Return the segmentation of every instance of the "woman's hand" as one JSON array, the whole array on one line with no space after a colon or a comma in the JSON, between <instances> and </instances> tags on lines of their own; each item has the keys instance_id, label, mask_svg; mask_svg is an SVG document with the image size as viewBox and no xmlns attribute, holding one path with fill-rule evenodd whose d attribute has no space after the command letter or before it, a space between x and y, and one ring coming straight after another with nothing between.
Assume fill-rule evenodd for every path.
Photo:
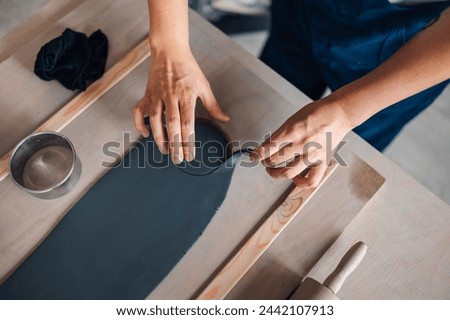
<instances>
[{"instance_id":1,"label":"woman's hand","mask_svg":"<svg viewBox=\"0 0 450 320\"><path fill-rule=\"evenodd\" d=\"M195 134L194 129L196 100L200 97L204 106L213 119L225 122L229 120L229 116L222 111L210 87L209 83L198 65L189 48L166 51L152 51L152 61L145 95L134 108L134 120L135 126L145 138L150 134L144 123L144 116L148 114L154 139L160 151L166 155L170 150L173 162L178 164L184 160L189 161L193 160L195 156ZM163 124L165 115L166 131Z\"/></svg>"},{"instance_id":2,"label":"woman's hand","mask_svg":"<svg viewBox=\"0 0 450 320\"><path fill-rule=\"evenodd\" d=\"M335 103L324 99L312 103L306 106L289 118L274 134L252 153L252 158L261 160L267 168L267 172L274 178L292 179L298 187L304 189L316 187L321 180L326 170L328 163L332 156L327 151L333 150L342 140L346 133L352 129L343 110Z\"/></svg>"}]
</instances>

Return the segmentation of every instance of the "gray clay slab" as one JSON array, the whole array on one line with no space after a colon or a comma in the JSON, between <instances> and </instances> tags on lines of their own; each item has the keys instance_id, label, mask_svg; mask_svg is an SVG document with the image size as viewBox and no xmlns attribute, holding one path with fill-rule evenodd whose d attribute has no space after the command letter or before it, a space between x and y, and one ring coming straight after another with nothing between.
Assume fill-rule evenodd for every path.
<instances>
[{"instance_id":1,"label":"gray clay slab","mask_svg":"<svg viewBox=\"0 0 450 320\"><path fill-rule=\"evenodd\" d=\"M129 153L120 165L112 169L93 186L68 213L45 240L0 288L0 299L144 299L164 278L200 236L225 198L232 176L232 158L211 173L200 176L189 174L172 164L168 157L159 153L151 138L141 140ZM197 140L206 140L218 134L208 125L198 124L196 128ZM145 167L138 169L138 164Z\"/></svg>"}]
</instances>

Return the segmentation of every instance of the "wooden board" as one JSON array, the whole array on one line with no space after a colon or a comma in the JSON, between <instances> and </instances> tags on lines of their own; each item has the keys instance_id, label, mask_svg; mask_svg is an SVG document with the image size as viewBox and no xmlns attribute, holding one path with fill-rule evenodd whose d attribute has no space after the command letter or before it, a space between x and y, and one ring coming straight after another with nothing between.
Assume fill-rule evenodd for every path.
<instances>
[{"instance_id":1,"label":"wooden board","mask_svg":"<svg viewBox=\"0 0 450 320\"><path fill-rule=\"evenodd\" d=\"M439 209L445 205L436 201L435 206L424 211L419 203L431 195L426 191L419 195L403 198L406 210L394 212L389 210L382 212L375 202L369 203L344 231L338 239L311 270L307 275L321 281L325 279L327 275L338 262L341 255L354 243L361 240L368 245L368 250L360 265L346 281L339 293L339 299L402 299L450 299L450 258L448 247L450 240L450 213Z\"/></svg>"}]
</instances>

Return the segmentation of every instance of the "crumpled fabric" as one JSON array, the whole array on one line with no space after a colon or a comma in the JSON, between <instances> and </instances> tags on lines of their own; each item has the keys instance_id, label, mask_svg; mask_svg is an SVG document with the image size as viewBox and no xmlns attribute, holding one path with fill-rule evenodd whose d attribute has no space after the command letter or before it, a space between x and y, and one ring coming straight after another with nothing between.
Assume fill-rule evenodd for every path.
<instances>
[{"instance_id":1,"label":"crumpled fabric","mask_svg":"<svg viewBox=\"0 0 450 320\"><path fill-rule=\"evenodd\" d=\"M34 70L35 74L41 79L46 81L57 80L65 87L71 90L86 90L88 84L98 79L104 74L108 51L108 41L106 35L99 29L89 37L82 33L67 28L60 36L50 41L41 48L36 58Z\"/></svg>"}]
</instances>

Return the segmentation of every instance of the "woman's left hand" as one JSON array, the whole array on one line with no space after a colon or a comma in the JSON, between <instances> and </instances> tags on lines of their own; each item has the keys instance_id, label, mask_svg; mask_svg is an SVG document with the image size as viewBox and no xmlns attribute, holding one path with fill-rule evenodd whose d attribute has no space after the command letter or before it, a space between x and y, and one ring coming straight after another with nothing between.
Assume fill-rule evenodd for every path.
<instances>
[{"instance_id":1,"label":"woman's left hand","mask_svg":"<svg viewBox=\"0 0 450 320\"><path fill-rule=\"evenodd\" d=\"M352 129L345 113L338 104L325 98L309 104L294 114L268 139L257 148L250 156L254 159L259 159L267 168L267 172L274 178L292 179L298 187L304 189L316 187L320 182L333 155L329 154L342 140L345 135ZM305 176L304 172L308 172Z\"/></svg>"}]
</instances>

